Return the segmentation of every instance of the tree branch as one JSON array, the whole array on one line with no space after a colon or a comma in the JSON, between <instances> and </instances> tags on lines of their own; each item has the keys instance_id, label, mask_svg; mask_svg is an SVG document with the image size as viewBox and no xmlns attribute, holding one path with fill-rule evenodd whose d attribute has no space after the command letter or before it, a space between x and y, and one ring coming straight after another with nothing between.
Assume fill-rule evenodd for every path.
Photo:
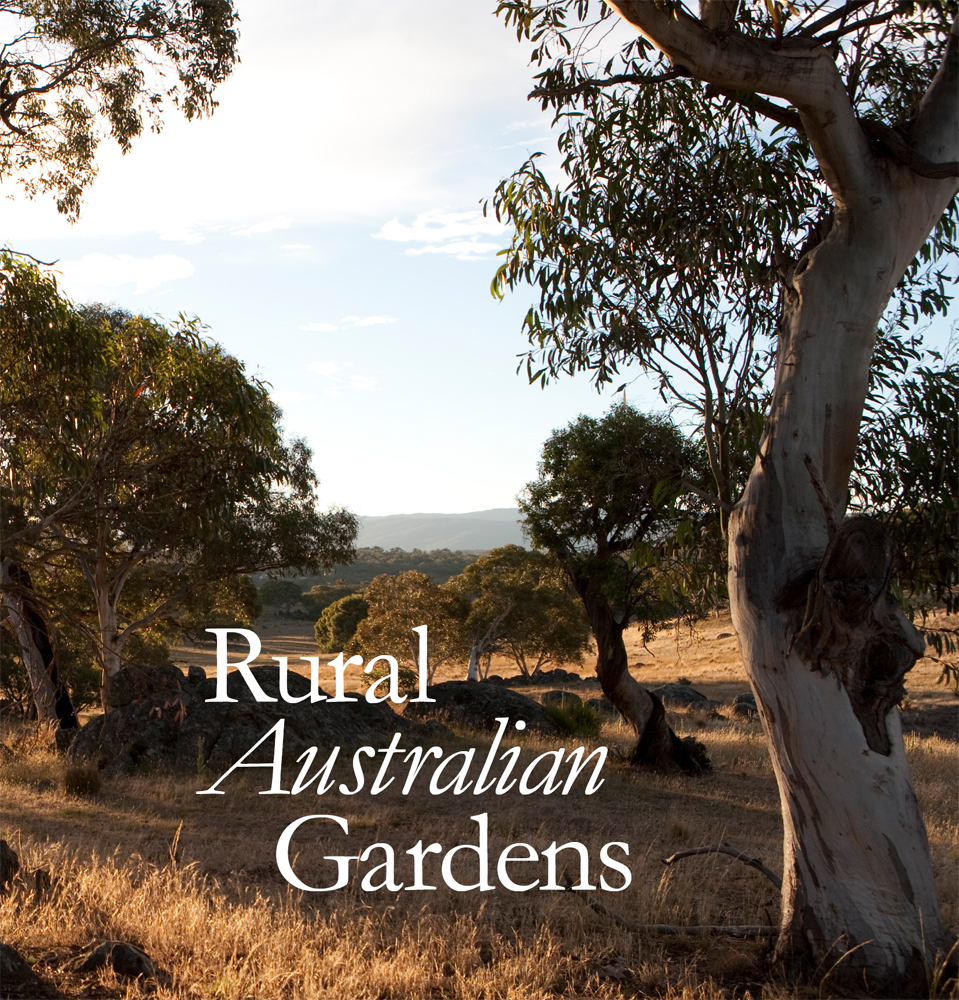
<instances>
[{"instance_id":1,"label":"tree branch","mask_svg":"<svg viewBox=\"0 0 959 1000\"><path fill-rule=\"evenodd\" d=\"M672 11L644 0L609 0L609 5L667 56L674 66L683 66L691 75L720 87L763 93L782 98L795 106L830 107L834 99L832 77L841 85L836 67L830 55L815 42L805 39L781 39L776 48L771 42L732 33L721 40L698 20L682 10Z\"/></svg>"},{"instance_id":2,"label":"tree branch","mask_svg":"<svg viewBox=\"0 0 959 1000\"><path fill-rule=\"evenodd\" d=\"M798 27L794 34L799 36L810 37L814 36L816 32L868 5L871 0L852 0L837 10L832 11L806 27Z\"/></svg>"},{"instance_id":3,"label":"tree branch","mask_svg":"<svg viewBox=\"0 0 959 1000\"><path fill-rule=\"evenodd\" d=\"M880 122L870 119L860 118L859 122L866 134L877 141L898 161L920 176L932 179L944 179L952 177L959 177L959 161L933 162L915 151L897 130Z\"/></svg>"},{"instance_id":4,"label":"tree branch","mask_svg":"<svg viewBox=\"0 0 959 1000\"><path fill-rule=\"evenodd\" d=\"M777 889L782 889L782 879L758 859L750 856L730 845L723 843L697 848L692 848L677 852L662 860L665 865L670 865L687 857L707 854L720 853L730 856L757 870L773 883Z\"/></svg>"},{"instance_id":5,"label":"tree branch","mask_svg":"<svg viewBox=\"0 0 959 1000\"><path fill-rule=\"evenodd\" d=\"M882 182L869 142L859 125L838 69L830 54L813 39L787 38L771 42L732 33L720 39L697 20L681 10L673 12L643 0L608 0L610 6L668 56L674 65L682 65L696 77L721 88L759 93L783 99L797 108L824 175L840 207L869 213L874 206L873 199Z\"/></svg>"},{"instance_id":6,"label":"tree branch","mask_svg":"<svg viewBox=\"0 0 959 1000\"><path fill-rule=\"evenodd\" d=\"M587 892L575 890L568 872L564 871L563 878L567 891L575 891L578 898L596 912L613 920L617 925L633 931L645 931L673 935L687 935L718 934L740 938L745 937L772 936L779 933L779 928L769 925L748 925L744 926L726 925L694 925L638 924L629 920L607 907Z\"/></svg>"},{"instance_id":7,"label":"tree branch","mask_svg":"<svg viewBox=\"0 0 959 1000\"><path fill-rule=\"evenodd\" d=\"M922 99L915 119L910 130L910 148L915 154L934 162L959 160L959 15L952 25L941 64Z\"/></svg>"},{"instance_id":8,"label":"tree branch","mask_svg":"<svg viewBox=\"0 0 959 1000\"><path fill-rule=\"evenodd\" d=\"M736 507L715 496L684 480L682 484L684 489L697 495L708 502L719 507L728 513L732 512Z\"/></svg>"}]
</instances>

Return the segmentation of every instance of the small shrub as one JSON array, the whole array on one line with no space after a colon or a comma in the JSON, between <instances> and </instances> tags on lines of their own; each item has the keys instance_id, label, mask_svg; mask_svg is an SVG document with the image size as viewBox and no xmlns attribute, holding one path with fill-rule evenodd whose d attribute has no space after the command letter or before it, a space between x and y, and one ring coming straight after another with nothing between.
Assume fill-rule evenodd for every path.
<instances>
[{"instance_id":1,"label":"small shrub","mask_svg":"<svg viewBox=\"0 0 959 1000\"><path fill-rule=\"evenodd\" d=\"M712 770L712 766L706 746L701 742L692 736L687 736L682 739L682 744L689 755L706 773Z\"/></svg>"},{"instance_id":2,"label":"small shrub","mask_svg":"<svg viewBox=\"0 0 959 1000\"><path fill-rule=\"evenodd\" d=\"M600 714L589 705L578 703L568 703L563 705L552 705L546 706L546 712L562 731L570 735L588 737L594 737L600 734L603 720Z\"/></svg>"},{"instance_id":3,"label":"small shrub","mask_svg":"<svg viewBox=\"0 0 959 1000\"><path fill-rule=\"evenodd\" d=\"M98 768L92 763L71 764L65 768L63 778L63 786L67 794L77 796L87 796L92 797L98 794L102 786L102 782Z\"/></svg>"},{"instance_id":4,"label":"small shrub","mask_svg":"<svg viewBox=\"0 0 959 1000\"><path fill-rule=\"evenodd\" d=\"M413 668L400 664L397 671L399 689L407 694L417 691L419 674ZM377 665L365 679L368 686L372 686L382 679L389 676L390 668L384 661Z\"/></svg>"}]
</instances>

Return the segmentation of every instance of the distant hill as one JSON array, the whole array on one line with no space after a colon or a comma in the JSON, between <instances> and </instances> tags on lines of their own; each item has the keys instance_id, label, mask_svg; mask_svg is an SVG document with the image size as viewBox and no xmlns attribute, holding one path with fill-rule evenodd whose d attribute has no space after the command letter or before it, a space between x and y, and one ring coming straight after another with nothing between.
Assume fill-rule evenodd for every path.
<instances>
[{"instance_id":1,"label":"distant hill","mask_svg":"<svg viewBox=\"0 0 959 1000\"><path fill-rule=\"evenodd\" d=\"M517 508L498 508L488 510L456 514L420 513L361 517L357 546L364 547L400 548L409 551L416 549L427 551L439 549L462 550L488 550L507 544L527 545L519 526L520 514Z\"/></svg>"}]
</instances>

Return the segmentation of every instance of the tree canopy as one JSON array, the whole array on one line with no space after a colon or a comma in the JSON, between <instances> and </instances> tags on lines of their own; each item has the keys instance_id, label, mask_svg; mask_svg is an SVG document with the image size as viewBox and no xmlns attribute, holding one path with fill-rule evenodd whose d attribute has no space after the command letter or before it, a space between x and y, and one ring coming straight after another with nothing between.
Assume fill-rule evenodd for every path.
<instances>
[{"instance_id":1,"label":"tree canopy","mask_svg":"<svg viewBox=\"0 0 959 1000\"><path fill-rule=\"evenodd\" d=\"M448 587L463 596L470 603L465 631L472 637L471 666L479 674L477 659L483 658L488 672L490 657L499 652L512 659L524 677L530 677L550 663L579 662L590 641L589 625L581 605L569 591L567 580L558 564L543 552L529 551L518 545L507 545L490 551L448 582Z\"/></svg>"},{"instance_id":2,"label":"tree canopy","mask_svg":"<svg viewBox=\"0 0 959 1000\"><path fill-rule=\"evenodd\" d=\"M231 0L86 0L66 3L16 0L2 4L6 37L0 53L0 181L13 176L30 195L52 193L61 212L76 219L84 190L96 175L95 151L104 138L113 138L126 153L147 124L158 131L164 105L172 104L189 119L212 112L216 104L214 90L231 72L237 61L237 17Z\"/></svg>"},{"instance_id":3,"label":"tree canopy","mask_svg":"<svg viewBox=\"0 0 959 1000\"><path fill-rule=\"evenodd\" d=\"M359 622L347 652L373 656L390 654L407 669L415 668L419 660L420 634L412 630L425 625L428 630L428 645L427 674L431 683L438 667L451 659L466 658L470 644L464 627L469 608L464 599L446 585L438 586L424 574L412 569L395 576L383 575L376 577L366 589L364 596L368 606L368 613Z\"/></svg>"}]
</instances>

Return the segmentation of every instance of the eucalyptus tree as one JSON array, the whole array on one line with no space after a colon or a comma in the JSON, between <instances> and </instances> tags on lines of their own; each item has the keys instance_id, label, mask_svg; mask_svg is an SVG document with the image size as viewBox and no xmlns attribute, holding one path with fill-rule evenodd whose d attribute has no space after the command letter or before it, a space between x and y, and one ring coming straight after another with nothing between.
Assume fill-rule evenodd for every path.
<instances>
[{"instance_id":1,"label":"eucalyptus tree","mask_svg":"<svg viewBox=\"0 0 959 1000\"><path fill-rule=\"evenodd\" d=\"M626 403L619 403L599 420L584 415L552 434L543 446L538 478L528 484L518 499L528 535L535 546L546 549L561 565L584 606L597 646L596 672L604 693L638 734L639 742L633 756L634 763L662 767L678 766L690 773L699 773L704 763L669 728L662 703L630 675L623 634L628 626L638 623L647 639L678 611L673 601L663 600L657 543L670 535L681 516L674 503L684 481L695 477L697 452L668 419L641 414Z\"/></svg>"},{"instance_id":2,"label":"eucalyptus tree","mask_svg":"<svg viewBox=\"0 0 959 1000\"><path fill-rule=\"evenodd\" d=\"M352 557L357 519L346 510L319 511L310 451L302 441L284 443L278 424L280 414L263 383L246 375L240 362L203 337L198 322L181 319L171 330L155 320L97 307L73 308L35 268L8 261L7 283L0 301L0 361L7 376L0 386L0 406L4 451L2 555L31 567L34 585L52 607L89 633L106 676L120 670L123 648L134 634L188 610L216 583L241 574L294 567L312 572ZM89 600L65 606L57 598L80 576Z\"/></svg>"},{"instance_id":3,"label":"eucalyptus tree","mask_svg":"<svg viewBox=\"0 0 959 1000\"><path fill-rule=\"evenodd\" d=\"M469 609L465 599L447 584L437 585L425 574L415 570L408 570L395 576L384 574L375 577L363 594L368 607L366 616L361 618L346 652L370 657L389 655L395 658L407 677L423 661L428 680L431 684L439 666L450 660L466 659L470 644L466 629L466 621Z\"/></svg>"},{"instance_id":4,"label":"eucalyptus tree","mask_svg":"<svg viewBox=\"0 0 959 1000\"><path fill-rule=\"evenodd\" d=\"M925 974L949 945L935 888L927 838L909 776L896 706L904 676L925 645L887 591L893 545L880 523L860 516L843 520L879 323L884 314L900 321L947 310L946 254L953 252L959 151L959 32L953 0L902 5L863 0L755 5L704 0L697 14L676 0L611 0L599 12L585 0L503 0L499 7L523 41L534 40L538 95L563 120L569 187L552 189L528 166L499 190L499 210L520 223L498 281L500 288L531 280L541 293L526 322L533 341L531 376L588 368L600 377L626 359L659 370L663 342L685 351L715 341L712 320L687 334L657 320L675 318L676 303L713 281L712 300L729 330L756 331L775 315L773 383L764 429L744 491L729 513L729 591L735 626L769 740L784 812L784 871L781 926L775 957L789 969L816 968L900 996L925 987ZM616 17L636 31L617 55L591 64L582 34L592 17L605 31ZM686 174L689 157L699 184L678 201L671 184L673 167ZM594 204L600 220L592 245L582 252L579 236L592 233Z\"/></svg>"},{"instance_id":5,"label":"eucalyptus tree","mask_svg":"<svg viewBox=\"0 0 959 1000\"><path fill-rule=\"evenodd\" d=\"M330 651L337 652L345 649L352 640L360 623L369 613L369 605L362 592L354 592L339 598L324 608L314 626L314 634L318 648L322 651Z\"/></svg>"},{"instance_id":6,"label":"eucalyptus tree","mask_svg":"<svg viewBox=\"0 0 959 1000\"><path fill-rule=\"evenodd\" d=\"M214 90L229 75L237 61L236 13L230 0L198 0L189 4L173 0L105 0L77 2L36 2L32 0L13 0L2 4L4 40L0 50L0 181L13 177L30 194L53 194L59 210L72 218L78 216L83 192L96 175L96 151L103 138L113 138L125 153L147 124L159 131L163 105L174 104L188 119L211 112L216 105Z\"/></svg>"},{"instance_id":7,"label":"eucalyptus tree","mask_svg":"<svg viewBox=\"0 0 959 1000\"><path fill-rule=\"evenodd\" d=\"M449 580L446 586L460 594L470 603L466 631L472 637L467 680L478 680L488 672L490 657L496 652L512 659L524 677L530 678L550 663L579 663L590 642L590 628L581 605L569 591L561 566L543 552L526 550L521 546L511 544L492 550ZM485 672L481 670L481 662L485 662Z\"/></svg>"}]
</instances>

